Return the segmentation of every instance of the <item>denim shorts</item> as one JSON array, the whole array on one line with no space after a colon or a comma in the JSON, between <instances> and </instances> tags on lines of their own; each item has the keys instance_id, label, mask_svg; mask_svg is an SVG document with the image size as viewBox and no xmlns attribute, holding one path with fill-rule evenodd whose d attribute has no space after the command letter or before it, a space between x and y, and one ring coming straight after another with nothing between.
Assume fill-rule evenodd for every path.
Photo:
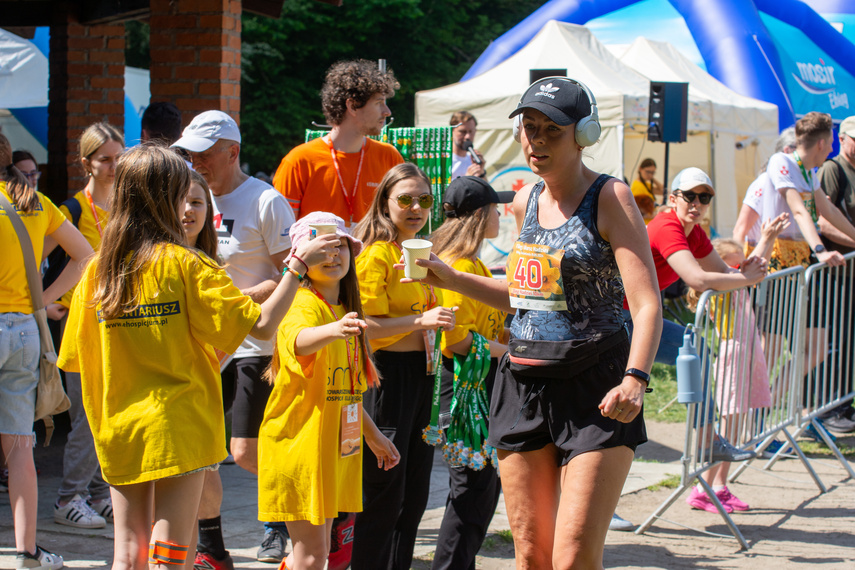
<instances>
[{"instance_id":1,"label":"denim shorts","mask_svg":"<svg viewBox=\"0 0 855 570\"><path fill-rule=\"evenodd\" d=\"M32 314L14 313L0 313L0 433L14 435L31 435L33 431L34 415L38 381L38 367L40 348L40 340L38 326Z\"/></svg>"}]
</instances>

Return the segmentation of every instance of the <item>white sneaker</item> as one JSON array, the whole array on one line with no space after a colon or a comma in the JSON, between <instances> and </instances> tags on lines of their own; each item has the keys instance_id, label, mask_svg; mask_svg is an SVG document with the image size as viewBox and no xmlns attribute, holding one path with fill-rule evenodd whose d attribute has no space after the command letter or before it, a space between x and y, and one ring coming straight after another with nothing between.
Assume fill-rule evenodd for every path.
<instances>
[{"instance_id":1,"label":"white sneaker","mask_svg":"<svg viewBox=\"0 0 855 570\"><path fill-rule=\"evenodd\" d=\"M55 506L54 519L56 523L84 529L96 529L106 527L106 520L92 509L86 501L77 493L69 503L62 507Z\"/></svg>"},{"instance_id":2,"label":"white sneaker","mask_svg":"<svg viewBox=\"0 0 855 570\"><path fill-rule=\"evenodd\" d=\"M609 525L609 530L622 531L631 531L636 527L632 523L622 518L616 514L613 514L612 518Z\"/></svg>"},{"instance_id":3,"label":"white sneaker","mask_svg":"<svg viewBox=\"0 0 855 570\"><path fill-rule=\"evenodd\" d=\"M24 552L17 552L16 565L17 570L58 570L63 568L63 560L61 556L48 552L36 545L36 551L35 555Z\"/></svg>"},{"instance_id":4,"label":"white sneaker","mask_svg":"<svg viewBox=\"0 0 855 570\"><path fill-rule=\"evenodd\" d=\"M110 523L114 522L112 502L110 497L96 501L88 501L88 505L100 516L105 519L106 522Z\"/></svg>"}]
</instances>

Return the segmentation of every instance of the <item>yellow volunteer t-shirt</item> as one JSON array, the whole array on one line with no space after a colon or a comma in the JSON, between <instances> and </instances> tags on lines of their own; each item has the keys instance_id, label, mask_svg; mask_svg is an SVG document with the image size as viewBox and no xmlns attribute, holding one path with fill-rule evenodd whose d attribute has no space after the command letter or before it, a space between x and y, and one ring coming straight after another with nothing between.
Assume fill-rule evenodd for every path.
<instances>
[{"instance_id":1,"label":"yellow volunteer t-shirt","mask_svg":"<svg viewBox=\"0 0 855 570\"><path fill-rule=\"evenodd\" d=\"M504 328L505 313L456 292L443 289L441 295L444 306L449 307L459 306L459 310L455 314L455 329L443 334L442 343L443 355L450 358L454 355L447 347L461 341L471 332L475 332L489 340L498 340ZM480 259L473 261L469 259L460 259L451 264L454 269L463 272L492 278L492 274Z\"/></svg>"},{"instance_id":2,"label":"yellow volunteer t-shirt","mask_svg":"<svg viewBox=\"0 0 855 570\"><path fill-rule=\"evenodd\" d=\"M277 350L280 366L259 433L258 454L259 520L276 522L303 520L319 525L343 512L362 512L362 455L365 451L361 430L359 437L363 449L357 454L341 458L340 432L343 406L362 401L366 385L363 360L360 354L356 381L351 378L347 344L344 339L334 341L313 354L301 357L295 354L296 339L301 330L337 321L348 312L341 306L333 305L337 318L330 312L329 307L307 288L301 288L277 333ZM354 359L357 343L356 339L349 339L350 359Z\"/></svg>"},{"instance_id":3,"label":"yellow volunteer t-shirt","mask_svg":"<svg viewBox=\"0 0 855 570\"><path fill-rule=\"evenodd\" d=\"M81 213L78 223L78 229L87 241L96 252L99 250L102 238L101 234L106 228L110 213L92 202L97 216L97 222L84 191L79 191L72 197L80 203ZM76 286L75 286L60 298L57 302L67 308L70 306ZM63 215L72 223L72 218L71 213L65 205L60 205L59 208ZM98 222L100 222L101 233L99 231Z\"/></svg>"},{"instance_id":4,"label":"yellow volunteer t-shirt","mask_svg":"<svg viewBox=\"0 0 855 570\"><path fill-rule=\"evenodd\" d=\"M96 288L97 258L88 266L74 296L62 342L58 365L66 371L81 373L82 397L105 480L112 485L132 484L174 476L217 463L227 457L219 364L213 348L232 353L237 349L260 315L261 307L239 292L223 269L211 267L191 251L177 245L164 245L157 259L142 272L139 307L122 317L103 321L98 307L87 306Z\"/></svg>"},{"instance_id":5,"label":"yellow volunteer t-shirt","mask_svg":"<svg viewBox=\"0 0 855 570\"><path fill-rule=\"evenodd\" d=\"M24 258L16 232L4 210L0 210L0 243L3 251L0 263L0 313L13 312L28 314L34 313L29 287L27 282ZM16 210L26 229L31 241L37 268L41 263L45 237L58 229L65 220L60 211L44 194L38 193L39 205L31 212L27 213ZM6 182L0 180L0 191L9 201L13 202L6 190Z\"/></svg>"},{"instance_id":6,"label":"yellow volunteer t-shirt","mask_svg":"<svg viewBox=\"0 0 855 570\"><path fill-rule=\"evenodd\" d=\"M400 260L402 253L398 246L391 242L379 241L365 247L356 260L356 267L359 280L360 294L365 315L392 318L424 313L437 305L437 299L429 287L420 283L401 284L400 279L404 276L403 271L396 270L393 266ZM406 337L410 332L383 338L369 338L372 349L376 351L392 345Z\"/></svg>"}]
</instances>

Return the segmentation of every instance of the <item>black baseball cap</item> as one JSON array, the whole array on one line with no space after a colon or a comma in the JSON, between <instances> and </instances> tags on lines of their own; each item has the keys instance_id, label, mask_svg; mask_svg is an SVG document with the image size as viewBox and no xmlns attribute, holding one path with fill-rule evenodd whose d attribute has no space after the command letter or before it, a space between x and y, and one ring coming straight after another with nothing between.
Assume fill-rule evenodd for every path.
<instances>
[{"instance_id":1,"label":"black baseball cap","mask_svg":"<svg viewBox=\"0 0 855 570\"><path fill-rule=\"evenodd\" d=\"M591 103L585 91L577 84L567 79L554 77L543 79L531 85L526 91L517 107L508 117L512 118L527 109L534 109L540 111L556 124L563 126L570 125L591 114Z\"/></svg>"},{"instance_id":2,"label":"black baseball cap","mask_svg":"<svg viewBox=\"0 0 855 570\"><path fill-rule=\"evenodd\" d=\"M462 217L475 211L480 208L489 204L509 203L513 201L515 192L511 191L496 192L486 181L481 178L473 176L462 176L452 181L446 189L443 199L443 209L446 216L450 218Z\"/></svg>"}]
</instances>

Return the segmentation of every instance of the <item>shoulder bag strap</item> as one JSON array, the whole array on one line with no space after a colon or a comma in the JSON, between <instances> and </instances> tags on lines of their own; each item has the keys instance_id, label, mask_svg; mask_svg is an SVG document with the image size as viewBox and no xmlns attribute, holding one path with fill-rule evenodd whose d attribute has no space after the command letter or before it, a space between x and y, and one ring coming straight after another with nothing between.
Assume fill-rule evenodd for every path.
<instances>
[{"instance_id":1,"label":"shoulder bag strap","mask_svg":"<svg viewBox=\"0 0 855 570\"><path fill-rule=\"evenodd\" d=\"M34 312L44 308L42 294L43 290L36 266L35 257L31 240L25 226L12 205L3 193L0 191L0 206L6 213L17 235L20 246L23 254L26 271L27 280L32 300L33 308Z\"/></svg>"}]
</instances>

